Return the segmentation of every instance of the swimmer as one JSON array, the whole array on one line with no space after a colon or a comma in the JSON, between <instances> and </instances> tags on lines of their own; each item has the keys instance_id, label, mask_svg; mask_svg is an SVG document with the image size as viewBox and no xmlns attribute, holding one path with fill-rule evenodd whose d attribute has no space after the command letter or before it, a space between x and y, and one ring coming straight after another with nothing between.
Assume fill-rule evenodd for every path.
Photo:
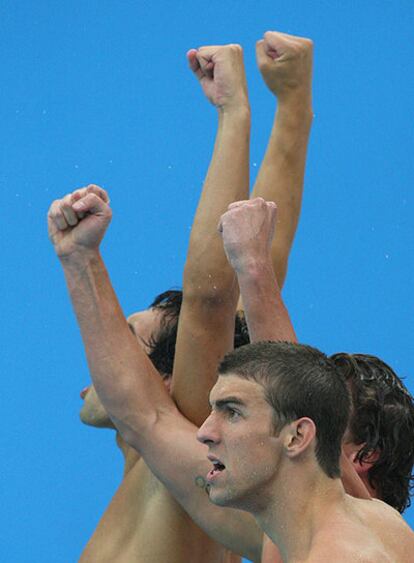
<instances>
[{"instance_id":1,"label":"swimmer","mask_svg":"<svg viewBox=\"0 0 414 563\"><path fill-rule=\"evenodd\" d=\"M154 368L140 348L136 346L134 356L131 352L117 369L117 377L127 385L111 390L106 401L108 409L119 410L114 416L114 421L128 443L132 445L140 451L153 470L183 504L196 521L204 527L217 539L226 545L230 545L253 560L258 561L261 555L262 541L261 531L249 515L228 510L224 511L213 505L204 506L206 499L203 493L203 476L206 470L204 457L205 451L199 449L191 439L195 434L195 429L177 410L153 372ZM91 371L96 380L100 373L96 369ZM130 372L134 374L139 373L139 377L133 376L123 377ZM226 236L226 222L222 221L223 232ZM107 368L107 361L102 368L105 372ZM194 487L189 486L193 481ZM398 526L393 529L397 531Z\"/></svg>"},{"instance_id":2,"label":"swimmer","mask_svg":"<svg viewBox=\"0 0 414 563\"><path fill-rule=\"evenodd\" d=\"M282 244L277 242L275 255L277 262L276 266L284 279L288 253L297 223L303 179L304 161L310 126L310 116L308 110L309 95L307 81L309 81L309 62L301 84L299 74L292 63L289 71L285 76L285 81L289 81L289 73L294 73L299 82L289 95L282 96L267 153L255 187L268 193L273 193L273 197L286 197L286 212L284 224L280 228L280 234L285 233ZM145 531L148 526L142 519L142 506L137 502L138 492L150 484L160 485L155 479L151 480L143 469L144 465L140 460L140 455L127 445L118 433L117 442L123 452L125 459L124 480L89 543L82 557L82 561L102 560L109 559L117 553L117 560L130 560L134 553L142 553L142 544L145 543L146 560L158 560L160 556L152 543L150 537ZM145 350L149 334L154 333L154 342L158 339L157 331L162 323L165 301L162 307L155 305L148 311L132 315L128 320L135 333L143 341ZM95 391L92 387L83 392L85 403L81 415L83 422L105 427L114 427L98 399ZM204 252L203 263L207 264L204 247L197 251L197 244L215 237L216 241L212 247L217 249L219 240L219 251L225 260L219 239L213 228L209 231L206 213L197 220L205 232L200 235L194 228L190 248L194 254ZM193 390L182 376L183 394L190 388L190 393L181 402L180 409L185 412L187 403L189 409L188 416L200 417L200 412L188 398L193 395ZM189 64L205 87L206 83L198 67L197 56L207 56L206 49L202 49L198 54L193 51L189 52ZM165 541L165 547L171 555L172 543L181 543L184 536L186 545L191 547L187 537L191 530L186 529L187 523L181 514L183 533L179 532L173 542ZM208 207L213 225L228 202L237 198L235 193L230 193L213 215L211 200ZM210 185L215 186L218 178L217 167L211 166L209 173ZM186 266L187 279L196 279L190 268L191 260L189 259ZM237 160L234 164L240 172L247 169L247 156L238 168ZM194 273L204 282L208 275L199 268ZM162 517L153 509L155 520L158 516L157 527L159 534ZM171 499L167 498L163 515L170 512ZM225 143L221 138L221 144L215 147L220 149L220 155L224 155ZM175 387L175 399L180 402L179 383ZM221 273L222 269L219 260L214 260L216 271ZM209 199L217 201L217 194L211 189ZM211 88L214 77L210 76L206 86ZM210 269L208 277L210 281L210 295L213 282ZM194 539L201 547L200 539L196 532ZM291 196L284 195L285 190L291 190ZM216 306L216 318L220 318L220 312ZM181 331L185 333L185 324L181 323ZM159 367L160 371L165 374L165 367ZM205 322L201 316L198 325ZM242 340L244 335L238 335L238 341ZM175 378L175 382L180 372L178 368ZM163 353L158 345L158 355ZM153 504L157 503L159 499L153 499ZM207 182L203 194L208 193L206 189ZM208 299L212 305L211 294ZM177 508L172 506L171 513ZM220 71L220 59L217 67ZM158 364L154 360L154 365L158 368ZM207 310L203 304L202 311ZM213 236L208 235L211 230ZM216 290L215 295L220 296ZM290 113L290 119L286 119Z\"/></svg>"},{"instance_id":3,"label":"swimmer","mask_svg":"<svg viewBox=\"0 0 414 563\"><path fill-rule=\"evenodd\" d=\"M278 207L278 229L271 245L271 256L279 287L282 288L285 280L289 256L300 215L307 149L313 116L312 105L312 85L313 45L312 40L269 30L256 44L256 57L258 67L264 82L277 103L272 129L265 155L253 188L252 198L261 197L266 200L276 202ZM187 390L181 394L187 399L186 404L177 401L180 410L190 421L199 426L210 412L208 397L216 378L216 367L221 354L229 350L222 347L194 366L186 362L185 352L180 356L185 364L179 373L187 372L184 381ZM222 330L223 321L230 322L230 311L221 311L214 322L211 316L212 309L202 307L191 317L200 324L194 332L206 339L200 343L200 359L203 351L217 345L225 336L217 330ZM197 263L203 264L203 249L211 246L207 241L214 241L214 252L211 263L216 265L217 271L228 272L228 265L216 232L210 232L213 216L203 227L200 223L199 244L193 245L198 255ZM195 269L191 275L204 288L208 277L208 272ZM228 284L229 304L238 290L237 284ZM182 339L183 345L194 340L194 334ZM173 377L173 389L178 387L178 377ZM215 289L210 286L210 297L214 297ZM243 304L240 299L238 309L243 311ZM208 374L204 368L208 361ZM213 209L210 203L205 209ZM222 207L221 214L228 209ZM208 325L210 334L205 329Z\"/></svg>"},{"instance_id":4,"label":"swimmer","mask_svg":"<svg viewBox=\"0 0 414 563\"><path fill-rule=\"evenodd\" d=\"M346 492L360 498L374 498L381 499L401 513L409 505L414 461L414 408L413 399L404 385L391 368L378 358L362 354L354 355L341 353L333 355L331 359L337 369L345 376L352 398L352 410L348 428L343 439L341 461L341 475ZM276 210L273 204L259 199L255 201L233 203L223 216L219 227L228 259L237 273L238 281L245 306L245 312L252 340L288 340L296 343L296 337L279 290L270 255L270 240L274 229ZM262 552L262 561L266 563L277 561L280 556L275 545L265 535ZM279 332L284 325L283 333Z\"/></svg>"},{"instance_id":5,"label":"swimmer","mask_svg":"<svg viewBox=\"0 0 414 563\"><path fill-rule=\"evenodd\" d=\"M347 426L351 403L346 381L338 373L333 362L317 350L308 346L284 342L263 342L244 346L228 354L220 364L218 380L211 393L212 412L198 432L198 440L208 446L208 458L212 463L207 479L209 499L216 505L244 510L253 515L259 526L279 549L284 562L304 561L319 563L335 561L347 563L351 561L408 563L414 552L414 534L396 511L381 501L358 499L346 494L340 478L340 460L342 439Z\"/></svg>"},{"instance_id":6,"label":"swimmer","mask_svg":"<svg viewBox=\"0 0 414 563\"><path fill-rule=\"evenodd\" d=\"M236 294L230 303L226 284L233 285L234 275L228 266L219 235L213 229L224 209L235 199L248 196L248 158L250 123L250 114L241 48L235 45L220 47L204 47L189 53L190 66L198 76L210 100L217 106L219 122L215 148L195 220L184 279L183 303L176 347L176 356L179 365L174 371L177 383L173 391L176 402L188 402L180 390L180 365L194 365L198 362L206 372L214 363L214 373L219 356L233 347ZM132 461L119 489L82 556L82 561L158 561L182 562L191 560L208 563L240 560L213 541L197 527L152 473L137 453L131 451L120 437L118 442ZM96 185L76 191L53 203L49 212L49 234L63 266L70 293L83 310L77 311L81 327L91 311L87 296L89 282L94 283L99 306L105 303L109 306L91 332L86 335L87 345L105 341L107 336L114 341L120 339L118 353L127 360L130 348L139 347L117 304L111 302L114 296L99 251L99 244L111 217L107 194ZM210 308L210 320L216 320L231 313L231 317L226 324L217 322L217 333L227 329L227 334L207 350L201 340L182 345L182 339L192 337L201 321L192 317L198 309L206 310L206 303ZM199 284L195 285L191 271L196 269L196 275L207 278L207 273L200 270L209 267L208 287ZM96 360L105 355L108 369L113 370L118 363L115 356L107 356L102 346ZM219 248L226 268L220 268L220 264L209 259L209 253ZM196 231L210 222L213 235L201 240ZM194 246L209 242L208 248L202 247L197 252L203 255L203 263L192 264L196 259ZM115 322L112 337L107 323L112 315ZM179 359L184 352L186 356L184 364ZM138 319L136 334L141 337ZM93 371L95 364L93 360L88 363ZM216 302L210 298L213 288ZM207 360L201 363L200 354Z\"/></svg>"}]
</instances>

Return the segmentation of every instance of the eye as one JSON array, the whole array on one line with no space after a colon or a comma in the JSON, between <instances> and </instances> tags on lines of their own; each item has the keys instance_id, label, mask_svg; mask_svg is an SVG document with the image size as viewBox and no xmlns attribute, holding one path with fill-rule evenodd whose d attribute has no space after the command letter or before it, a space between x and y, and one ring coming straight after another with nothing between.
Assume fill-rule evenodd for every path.
<instances>
[{"instance_id":1,"label":"eye","mask_svg":"<svg viewBox=\"0 0 414 563\"><path fill-rule=\"evenodd\" d=\"M231 420L233 421L238 419L241 415L240 412L239 412L233 408L229 407L227 407L227 417Z\"/></svg>"}]
</instances>

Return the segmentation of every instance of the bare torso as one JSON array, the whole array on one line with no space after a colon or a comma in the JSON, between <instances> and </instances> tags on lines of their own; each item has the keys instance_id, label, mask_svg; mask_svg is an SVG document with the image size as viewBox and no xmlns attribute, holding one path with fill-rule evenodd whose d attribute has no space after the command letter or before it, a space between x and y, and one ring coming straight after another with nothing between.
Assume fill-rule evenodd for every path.
<instances>
[{"instance_id":1,"label":"bare torso","mask_svg":"<svg viewBox=\"0 0 414 563\"><path fill-rule=\"evenodd\" d=\"M141 458L133 466L125 477L87 545L80 559L80 563L154 563L167 562L172 563L240 563L241 559L233 555L211 540L197 527L164 487L154 476Z\"/></svg>"},{"instance_id":2,"label":"bare torso","mask_svg":"<svg viewBox=\"0 0 414 563\"><path fill-rule=\"evenodd\" d=\"M367 500L355 499L348 496L344 505L328 516L326 521L312 539L311 548L306 558L293 558L286 563L333 563L347 563L351 562L366 563L414 563L414 534L398 513L389 506L378 500Z\"/></svg>"},{"instance_id":3,"label":"bare torso","mask_svg":"<svg viewBox=\"0 0 414 563\"><path fill-rule=\"evenodd\" d=\"M351 561L357 561L361 563L414 563L414 533L395 510L380 500L363 500L347 497L347 509L346 513L335 518L325 539L321 536L321 541L317 543L318 550L310 561L331 562L332 558L339 563ZM329 537L334 539L329 541L333 549L328 548Z\"/></svg>"}]
</instances>

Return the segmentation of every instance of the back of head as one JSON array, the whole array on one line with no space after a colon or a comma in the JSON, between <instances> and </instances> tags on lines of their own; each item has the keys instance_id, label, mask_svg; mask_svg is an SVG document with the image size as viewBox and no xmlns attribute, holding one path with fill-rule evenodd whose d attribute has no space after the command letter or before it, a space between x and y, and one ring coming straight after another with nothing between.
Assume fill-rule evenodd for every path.
<instances>
[{"instance_id":1,"label":"back of head","mask_svg":"<svg viewBox=\"0 0 414 563\"><path fill-rule=\"evenodd\" d=\"M374 453L372 465L368 472L369 483L377 490L381 499L402 513L410 504L410 492L413 488L414 442L414 406L412 397L401 380L387 364L378 358L370 355L338 353L331 357L338 370L348 380L352 398L352 404L349 428L353 442L361 447L357 455L359 461L365 461Z\"/></svg>"},{"instance_id":2,"label":"back of head","mask_svg":"<svg viewBox=\"0 0 414 563\"><path fill-rule=\"evenodd\" d=\"M172 376L173 369L179 317L183 299L183 294L181 290L168 290L158 295L151 304L150 307L162 311L162 315L160 324L160 328L151 338L149 344L150 350L149 357L156 368L164 377ZM235 326L234 347L236 348L249 342L249 338L247 326L243 313L237 313L235 320Z\"/></svg>"},{"instance_id":3,"label":"back of head","mask_svg":"<svg viewBox=\"0 0 414 563\"><path fill-rule=\"evenodd\" d=\"M234 375L256 382L264 388L266 399L274 410L275 418L275 430L279 432L285 424L303 417L312 419L316 427L316 442L315 453L319 464L328 477L335 478L340 476L339 461L341 450L341 443L347 424L350 407L350 398L345 380L337 373L333 364L322 352L309 346L284 342L261 342L241 347L225 356L219 367L219 375Z\"/></svg>"},{"instance_id":4,"label":"back of head","mask_svg":"<svg viewBox=\"0 0 414 563\"><path fill-rule=\"evenodd\" d=\"M182 291L178 290L168 290L157 296L149 307L160 310L162 313L159 330L151 336L149 344L150 351L149 357L156 368L163 377L171 376L173 368L179 316L182 303Z\"/></svg>"}]
</instances>

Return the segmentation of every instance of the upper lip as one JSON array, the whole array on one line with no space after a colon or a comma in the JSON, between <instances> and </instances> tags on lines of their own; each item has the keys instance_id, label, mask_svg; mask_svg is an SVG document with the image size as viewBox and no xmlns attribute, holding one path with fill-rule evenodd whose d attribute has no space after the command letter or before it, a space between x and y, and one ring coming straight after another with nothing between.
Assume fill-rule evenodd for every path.
<instances>
[{"instance_id":1,"label":"upper lip","mask_svg":"<svg viewBox=\"0 0 414 563\"><path fill-rule=\"evenodd\" d=\"M213 464L217 464L217 463L224 466L224 464L220 459L215 456L211 454L208 454L207 457Z\"/></svg>"}]
</instances>

